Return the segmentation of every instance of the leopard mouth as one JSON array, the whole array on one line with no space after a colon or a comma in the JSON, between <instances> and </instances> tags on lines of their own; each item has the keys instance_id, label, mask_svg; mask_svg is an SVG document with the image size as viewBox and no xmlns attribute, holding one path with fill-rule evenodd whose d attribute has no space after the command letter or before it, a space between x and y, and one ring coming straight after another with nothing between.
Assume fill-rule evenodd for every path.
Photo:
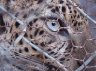
<instances>
[{"instance_id":1,"label":"leopard mouth","mask_svg":"<svg viewBox=\"0 0 96 71\"><path fill-rule=\"evenodd\" d=\"M61 54L66 52L67 47L68 49L69 43L67 41L66 42L65 41L59 49L59 51Z\"/></svg>"}]
</instances>

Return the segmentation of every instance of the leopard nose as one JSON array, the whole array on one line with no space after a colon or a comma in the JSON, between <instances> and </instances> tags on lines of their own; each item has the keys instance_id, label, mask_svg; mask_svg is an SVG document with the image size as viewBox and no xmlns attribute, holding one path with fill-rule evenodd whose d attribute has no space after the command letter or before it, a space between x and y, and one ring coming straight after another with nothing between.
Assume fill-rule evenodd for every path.
<instances>
[{"instance_id":1,"label":"leopard nose","mask_svg":"<svg viewBox=\"0 0 96 71\"><path fill-rule=\"evenodd\" d=\"M69 37L69 33L67 29L63 28L59 29L59 32L58 33L62 36Z\"/></svg>"}]
</instances>

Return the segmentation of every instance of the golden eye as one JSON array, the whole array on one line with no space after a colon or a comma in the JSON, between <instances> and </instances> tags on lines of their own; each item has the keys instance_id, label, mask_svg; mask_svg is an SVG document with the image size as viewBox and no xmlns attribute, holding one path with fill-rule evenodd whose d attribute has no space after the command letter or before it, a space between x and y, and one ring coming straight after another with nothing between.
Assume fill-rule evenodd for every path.
<instances>
[{"instance_id":1,"label":"golden eye","mask_svg":"<svg viewBox=\"0 0 96 71\"><path fill-rule=\"evenodd\" d=\"M48 21L47 23L47 27L52 31L54 32L58 31L60 26L58 22L56 21Z\"/></svg>"}]
</instances>

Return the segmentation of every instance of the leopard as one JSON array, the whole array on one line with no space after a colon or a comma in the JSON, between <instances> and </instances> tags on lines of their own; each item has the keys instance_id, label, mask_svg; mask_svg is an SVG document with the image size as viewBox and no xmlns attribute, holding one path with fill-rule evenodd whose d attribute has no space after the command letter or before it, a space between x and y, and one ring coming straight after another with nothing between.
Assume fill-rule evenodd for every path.
<instances>
[{"instance_id":1,"label":"leopard","mask_svg":"<svg viewBox=\"0 0 96 71\"><path fill-rule=\"evenodd\" d=\"M68 0L0 0L0 4L4 6L7 10L19 19L24 22L24 23L27 27L26 26L26 31L24 35L24 37L28 39L31 43L33 43L45 52L49 54L49 55L53 57L57 60L62 64L69 68L70 70L74 70L75 66L77 65L76 61L73 60L71 55L70 55L72 51L74 48L73 44L76 45L83 45L83 44L87 37L91 37L89 36L88 36L89 32L88 28L88 21L86 17L84 17L73 5L72 6ZM9 25L11 27L6 28L7 30L6 34L5 39L8 40L8 41L11 46L14 42L19 36L22 32L25 32L21 29L25 27L20 24L20 23L10 17L6 14L3 14L3 18L5 23ZM22 39L15 45L14 44L14 48L10 49L14 51L14 53L18 53L25 56L35 56L42 60L46 59L47 60L48 58L43 56L35 49L27 43ZM82 32L81 34L77 34L78 32ZM69 26L70 28L68 28ZM69 29L71 28L71 30ZM87 30L88 32L86 32Z\"/></svg>"}]
</instances>

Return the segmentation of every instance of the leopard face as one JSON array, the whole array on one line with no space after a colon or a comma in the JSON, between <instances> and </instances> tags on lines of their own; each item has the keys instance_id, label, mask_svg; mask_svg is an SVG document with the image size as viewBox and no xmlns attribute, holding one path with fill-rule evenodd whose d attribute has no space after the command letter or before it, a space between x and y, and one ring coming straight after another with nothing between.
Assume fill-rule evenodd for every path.
<instances>
[{"instance_id":1,"label":"leopard face","mask_svg":"<svg viewBox=\"0 0 96 71\"><path fill-rule=\"evenodd\" d=\"M68 36L68 32L67 30L63 28L63 29L59 27L63 27L64 25L63 26L64 22L63 21L57 18L49 17L45 18L47 17L39 17L41 18L36 18L32 21L29 22L27 26L27 29L24 36L25 37L30 41L35 44L35 45L39 47L50 55L58 59L60 59L65 52L69 52L67 51L66 50L67 46L70 50L71 47L70 44L70 40ZM24 54L25 56L32 55L38 55L38 54L37 50L34 49L28 44L22 40L20 40L18 44L17 46L16 44L16 49L13 49L16 51L21 54ZM14 26L11 28L15 30L13 31L12 29L12 32L14 32L12 35L11 40L14 41L15 41L18 36L19 36L21 32L16 30L16 29L20 29L19 28L17 21ZM62 25L61 23L62 21Z\"/></svg>"},{"instance_id":2,"label":"leopard face","mask_svg":"<svg viewBox=\"0 0 96 71\"><path fill-rule=\"evenodd\" d=\"M25 37L30 41L53 57L60 61L64 62L66 59L63 59L66 57L66 53L67 53L71 52L72 46L71 40L70 38L70 34L68 30L68 29L63 28L66 27L70 26L74 33L75 32L84 32L88 29L87 28L86 24L88 23L85 17L80 13L76 10L76 8L71 5L70 4L67 0L50 0L49 4L46 0L23 0L25 1L16 0L14 1L10 0L9 11L13 11L16 16L21 20L24 21L27 26L27 29L24 36ZM21 39L17 45L15 47L17 48L13 48L15 51L26 56L31 55L37 55L39 54L36 49L34 49L22 39ZM7 30L9 31L7 33L9 34L10 32L11 36L9 39L10 40L9 43L12 44L18 37L22 32L20 23L17 22L11 19L7 20L5 19L6 22L9 23L11 22L11 28ZM29 20L30 16L37 16L36 18L30 19ZM3 16L6 17L6 16L7 15ZM28 3L27 5L25 4ZM70 56L69 58L71 59ZM14 7L15 5L15 9ZM71 35L73 35L72 33ZM70 62L69 63L70 65Z\"/></svg>"}]
</instances>

